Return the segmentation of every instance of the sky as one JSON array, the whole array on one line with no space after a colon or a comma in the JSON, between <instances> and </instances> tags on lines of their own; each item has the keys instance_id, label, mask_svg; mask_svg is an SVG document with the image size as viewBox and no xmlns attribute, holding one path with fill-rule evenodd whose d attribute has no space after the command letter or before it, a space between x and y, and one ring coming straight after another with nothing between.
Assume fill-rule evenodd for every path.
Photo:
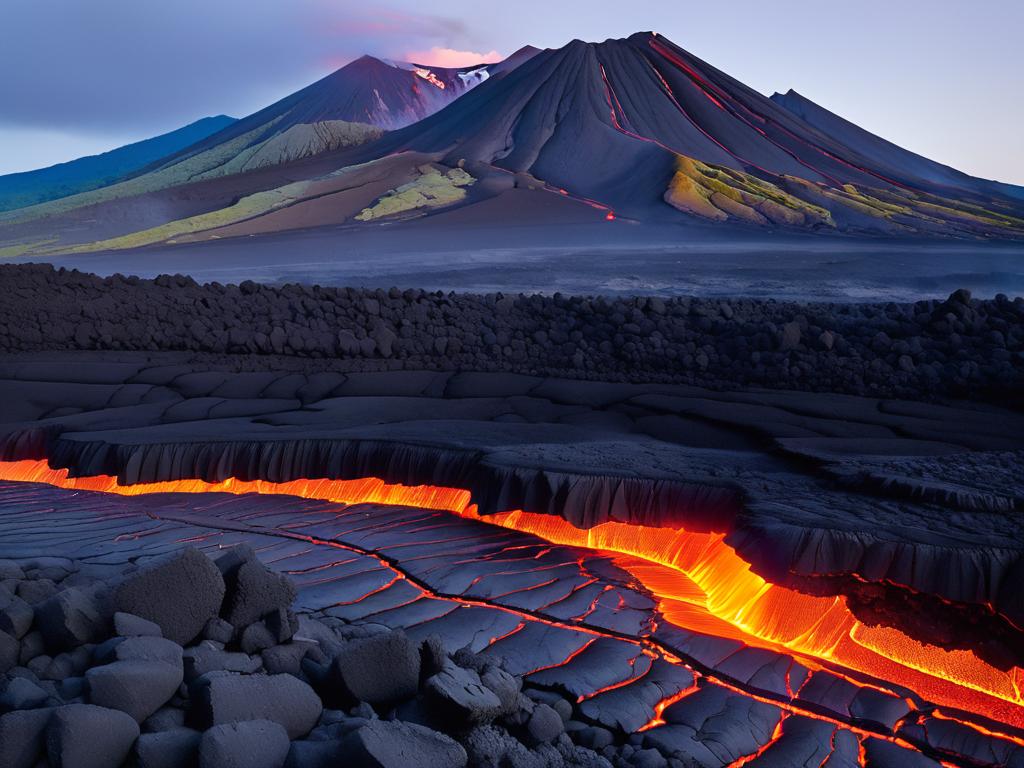
<instances>
[{"instance_id":1,"label":"sky","mask_svg":"<svg viewBox=\"0 0 1024 768\"><path fill-rule=\"evenodd\" d=\"M695 0L557 0L528 0L436 2L345 0L1 0L0 23L0 174L23 171L102 151L174 129L209 114L246 115L311 82L364 53L437 65L471 63L508 54L525 44L556 48L575 38L597 41L652 29L766 95L791 88L873 132L931 158L982 177L1024 185L1024 45L1024 2L1013 0L861 0L841 3L816 0L732 0L728 4Z\"/></svg>"}]
</instances>

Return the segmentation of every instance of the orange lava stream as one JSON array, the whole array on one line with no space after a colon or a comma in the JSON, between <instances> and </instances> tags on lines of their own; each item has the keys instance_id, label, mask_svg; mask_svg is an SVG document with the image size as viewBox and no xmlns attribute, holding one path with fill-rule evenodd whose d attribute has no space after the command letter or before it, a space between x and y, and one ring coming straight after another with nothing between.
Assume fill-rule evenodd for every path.
<instances>
[{"instance_id":1,"label":"orange lava stream","mask_svg":"<svg viewBox=\"0 0 1024 768\"><path fill-rule=\"evenodd\" d=\"M950 651L920 643L894 628L865 626L854 617L843 597L815 597L764 581L724 540L725 535L609 522L584 530L559 517L519 511L479 516L468 491L450 488L388 484L377 478L353 480L298 480L279 483L230 479L215 484L193 479L121 486L112 476L68 477L67 471L50 469L45 461L0 462L0 480L39 482L70 489L116 493L130 496L166 492L208 492L280 494L347 504L380 503L449 511L471 519L538 536L552 543L602 551L658 598L663 618L679 627L796 654L806 665L820 669L820 659L914 691L930 703L975 713L1015 727L1024 727L1024 671L1017 666L1007 673L990 666L969 651Z\"/></svg>"}]
</instances>

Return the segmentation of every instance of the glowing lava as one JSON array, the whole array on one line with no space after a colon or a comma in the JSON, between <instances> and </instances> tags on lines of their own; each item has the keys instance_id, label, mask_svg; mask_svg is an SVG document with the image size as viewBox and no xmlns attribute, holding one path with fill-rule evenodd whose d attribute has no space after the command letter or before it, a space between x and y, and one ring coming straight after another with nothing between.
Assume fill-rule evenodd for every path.
<instances>
[{"instance_id":1,"label":"glowing lava","mask_svg":"<svg viewBox=\"0 0 1024 768\"><path fill-rule=\"evenodd\" d=\"M438 78L433 72L428 69L422 68L417 68L413 70L416 75L430 83L436 87L443 90L446 88L445 83Z\"/></svg>"},{"instance_id":2,"label":"glowing lava","mask_svg":"<svg viewBox=\"0 0 1024 768\"><path fill-rule=\"evenodd\" d=\"M805 665L820 669L824 661L913 691L930 703L979 714L1015 727L1024 727L1024 670L1016 666L1007 673L985 663L969 650L950 651L923 644L894 628L865 626L854 617L843 597L815 597L764 581L724 540L724 535L608 522L583 530L558 517L518 510L480 517L468 491L451 488L387 484L376 477L356 480L300 480L278 483L229 479L215 484L193 479L122 486L111 476L71 478L66 470L51 470L44 461L0 462L0 480L46 483L63 488L133 495L167 492L186 493L208 492L282 494L347 504L379 503L448 511L464 517L530 534L555 544L598 550L609 556L657 598L665 620L682 628L796 654Z\"/></svg>"}]
</instances>

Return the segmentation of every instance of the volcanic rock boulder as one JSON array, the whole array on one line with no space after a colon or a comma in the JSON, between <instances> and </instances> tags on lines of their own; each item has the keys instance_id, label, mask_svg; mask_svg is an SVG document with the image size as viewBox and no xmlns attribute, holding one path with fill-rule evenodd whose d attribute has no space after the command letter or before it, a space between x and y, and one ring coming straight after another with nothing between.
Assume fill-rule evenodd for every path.
<instances>
[{"instance_id":1,"label":"volcanic rock boulder","mask_svg":"<svg viewBox=\"0 0 1024 768\"><path fill-rule=\"evenodd\" d=\"M13 711L0 716L0 764L6 768L32 768L42 755L45 747L45 730L50 721L52 709L32 709L21 711Z\"/></svg>"},{"instance_id":2,"label":"volcanic rock boulder","mask_svg":"<svg viewBox=\"0 0 1024 768\"><path fill-rule=\"evenodd\" d=\"M333 660L330 677L331 682L337 684L354 699L382 706L415 696L418 688L421 660L419 650L403 632L391 632L348 643Z\"/></svg>"},{"instance_id":3,"label":"volcanic rock boulder","mask_svg":"<svg viewBox=\"0 0 1024 768\"><path fill-rule=\"evenodd\" d=\"M269 720L283 726L290 740L299 738L307 734L316 724L323 709L322 701L306 683L290 675L241 675L226 673L212 673L195 695L194 706L197 720L206 727L248 720Z\"/></svg>"},{"instance_id":4,"label":"volcanic rock boulder","mask_svg":"<svg viewBox=\"0 0 1024 768\"><path fill-rule=\"evenodd\" d=\"M199 768L281 768L289 752L289 739L285 729L280 724L266 720L252 720L213 726L202 735L199 747Z\"/></svg>"},{"instance_id":5,"label":"volcanic rock boulder","mask_svg":"<svg viewBox=\"0 0 1024 768\"><path fill-rule=\"evenodd\" d=\"M208 673L215 671L224 671L246 674L255 673L259 668L259 660L244 653L225 651L209 642L205 641L199 645L184 650L183 658L186 682L190 683Z\"/></svg>"},{"instance_id":6,"label":"volcanic rock boulder","mask_svg":"<svg viewBox=\"0 0 1024 768\"><path fill-rule=\"evenodd\" d=\"M65 650L97 639L107 628L109 620L103 600L93 592L77 588L70 588L61 591L36 606L35 615L36 622L48 649L53 650Z\"/></svg>"},{"instance_id":7,"label":"volcanic rock boulder","mask_svg":"<svg viewBox=\"0 0 1024 768\"><path fill-rule=\"evenodd\" d=\"M449 737L418 725L397 721L372 720L347 736L342 745L342 750L357 768L407 768L412 765L421 768L463 768L467 763L467 753L461 745Z\"/></svg>"},{"instance_id":8,"label":"volcanic rock boulder","mask_svg":"<svg viewBox=\"0 0 1024 768\"><path fill-rule=\"evenodd\" d=\"M122 712L98 706L85 704L73 704L55 709L46 736L47 753L50 765L59 768L109 768L120 765L127 757L139 734L139 726L131 717Z\"/></svg>"},{"instance_id":9,"label":"volcanic rock boulder","mask_svg":"<svg viewBox=\"0 0 1024 768\"><path fill-rule=\"evenodd\" d=\"M236 628L243 629L267 614L288 609L295 597L295 587L288 578L269 569L260 562L249 547L238 547L230 551L217 560L217 566L220 570L226 583L226 593L222 610L222 617Z\"/></svg>"},{"instance_id":10,"label":"volcanic rock boulder","mask_svg":"<svg viewBox=\"0 0 1024 768\"><path fill-rule=\"evenodd\" d=\"M149 636L162 637L162 631L158 625L152 622L132 614L120 612L115 612L114 617L114 629L117 636L127 637L140 636Z\"/></svg>"},{"instance_id":11,"label":"volcanic rock boulder","mask_svg":"<svg viewBox=\"0 0 1024 768\"><path fill-rule=\"evenodd\" d=\"M339 764L340 752L340 744L335 741L295 741L291 742L289 753L285 762L285 768L334 768Z\"/></svg>"},{"instance_id":12,"label":"volcanic rock boulder","mask_svg":"<svg viewBox=\"0 0 1024 768\"><path fill-rule=\"evenodd\" d=\"M20 646L17 639L4 631L0 631L0 674L6 673L10 669L18 664L20 652Z\"/></svg>"},{"instance_id":13,"label":"volcanic rock boulder","mask_svg":"<svg viewBox=\"0 0 1024 768\"><path fill-rule=\"evenodd\" d=\"M24 710L39 707L45 703L50 694L31 680L21 677L15 677L8 682L0 695L0 710Z\"/></svg>"},{"instance_id":14,"label":"volcanic rock boulder","mask_svg":"<svg viewBox=\"0 0 1024 768\"><path fill-rule=\"evenodd\" d=\"M490 722L501 713L503 706L502 701L495 692L484 686L478 673L473 670L459 667L449 661L441 671L429 678L425 684L424 693L427 704L437 713L441 722L449 723L455 726L475 725Z\"/></svg>"},{"instance_id":15,"label":"volcanic rock boulder","mask_svg":"<svg viewBox=\"0 0 1024 768\"><path fill-rule=\"evenodd\" d=\"M34 617L34 609L26 602L15 594L5 598L0 595L0 630L18 639L22 638L30 630Z\"/></svg>"},{"instance_id":16,"label":"volcanic rock boulder","mask_svg":"<svg viewBox=\"0 0 1024 768\"><path fill-rule=\"evenodd\" d=\"M91 702L127 713L140 723L154 713L172 698L184 678L180 658L176 666L163 661L153 660L133 660L119 661L90 669L86 674Z\"/></svg>"},{"instance_id":17,"label":"volcanic rock boulder","mask_svg":"<svg viewBox=\"0 0 1024 768\"><path fill-rule=\"evenodd\" d=\"M558 713L548 704L539 703L532 712L526 725L526 732L530 742L534 744L539 744L551 742L564 732L564 724Z\"/></svg>"},{"instance_id":18,"label":"volcanic rock boulder","mask_svg":"<svg viewBox=\"0 0 1024 768\"><path fill-rule=\"evenodd\" d=\"M137 741L134 750L134 758L138 768L180 768L184 766L194 766L197 760L200 741L202 734L189 728L178 727L170 730L142 734Z\"/></svg>"},{"instance_id":19,"label":"volcanic rock boulder","mask_svg":"<svg viewBox=\"0 0 1024 768\"><path fill-rule=\"evenodd\" d=\"M113 601L116 610L138 616L158 625L164 636L181 645L189 643L200 634L209 620L217 616L225 594L224 580L216 566L197 549L189 548L149 563L124 579L114 588Z\"/></svg>"}]
</instances>

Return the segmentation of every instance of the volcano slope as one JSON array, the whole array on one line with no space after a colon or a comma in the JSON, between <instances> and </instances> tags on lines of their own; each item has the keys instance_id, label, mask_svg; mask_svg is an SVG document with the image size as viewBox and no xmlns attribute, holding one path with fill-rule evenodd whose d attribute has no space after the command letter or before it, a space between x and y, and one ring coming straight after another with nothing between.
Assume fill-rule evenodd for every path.
<instances>
[{"instance_id":1,"label":"volcano slope","mask_svg":"<svg viewBox=\"0 0 1024 768\"><path fill-rule=\"evenodd\" d=\"M1024 237L1024 195L1021 188L973 178L916 156L793 97L766 98L653 32L595 44L575 41L562 48L514 56L486 80L435 113L374 140L308 141L309 126L326 121L367 120L364 86L334 87L329 77L195 147L169 166L129 181L128 185L54 207L23 212L0 229L0 241L10 254L36 255L133 248L147 244L269 235L296 229L332 227L342 239L346 231L426 216L445 218L453 228L515 222L522 226L545 224L552 218L615 226L653 224L713 225L721 238L738 231L783 230L801 233L1014 241ZM457 169L474 177L462 194L435 196L410 187L427 163L442 175ZM456 92L466 73L450 73L444 90L417 73L366 59L352 64L395 78L410 77L436 101ZM356 187L368 167L389 189L358 206L341 194ZM410 204L385 208L382 216L364 216L382 197L405 192ZM431 113L436 103L427 108L389 105L387 114ZM351 100L360 104L357 114L340 108Z\"/></svg>"},{"instance_id":2,"label":"volcano slope","mask_svg":"<svg viewBox=\"0 0 1024 768\"><path fill-rule=\"evenodd\" d=\"M502 656L532 686L566 699L571 722L607 730L613 745L656 751L643 759L702 765L1018 765L1024 745L1022 684L1021 414L981 397L995 387L962 387L976 399L933 399L962 368L1019 373L1020 358L973 342L998 330L1013 347L1019 338L1021 301L978 302L963 294L908 312L947 324L906 343L911 363L940 372L938 379L912 377L905 363L836 336L814 348L810 328L857 310L897 330L895 307L840 308L749 303L608 301L609 338L599 340L587 300L287 288L196 286L185 279L101 281L45 269L5 269L7 293L19 299L3 317L7 353L1 366L3 475L0 555L22 558L44 554L115 563L193 542L251 543L271 560L302 550L304 607L352 623L377 623ZM803 370L767 389L745 386L724 362L729 334L750 326L757 311L791 313L763 353L768 365ZM691 352L675 327L709 339ZM945 348L934 339L961 333L972 343ZM661 340L659 353L647 356L639 336ZM602 356L602 340L614 345L623 367ZM67 335L50 318L58 309L74 331ZM252 347L266 323L269 348ZM653 361L674 358L674 377Z\"/></svg>"},{"instance_id":3,"label":"volcano slope","mask_svg":"<svg viewBox=\"0 0 1024 768\"><path fill-rule=\"evenodd\" d=\"M302 166L273 176L252 173L366 143L380 137L384 131L404 127L435 112L491 77L500 78L536 53L527 46L503 61L462 68L440 68L363 56L318 81L257 112L171 152L101 188L5 213L0 219L14 239L41 239L46 245L74 238L84 222L97 221L95 226L76 236L83 241L103 239L113 232L124 234L198 211L211 212L242 192L271 189L284 179L294 181L303 178ZM160 197L163 190L241 175L249 177L225 184L214 201L203 201L202 193L179 190ZM317 170L308 175L315 177L323 166L313 166Z\"/></svg>"}]
</instances>

